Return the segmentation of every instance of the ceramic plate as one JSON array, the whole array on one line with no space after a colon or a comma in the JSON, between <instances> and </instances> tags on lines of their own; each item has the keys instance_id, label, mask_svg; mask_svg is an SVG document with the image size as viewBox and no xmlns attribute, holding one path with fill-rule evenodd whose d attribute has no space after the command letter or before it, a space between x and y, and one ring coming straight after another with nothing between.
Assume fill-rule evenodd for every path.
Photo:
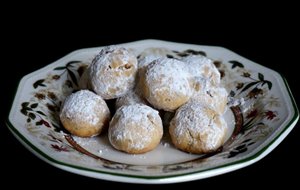
<instances>
[{"instance_id":1,"label":"ceramic plate","mask_svg":"<svg viewBox=\"0 0 300 190\"><path fill-rule=\"evenodd\" d=\"M227 111L225 117L229 127L228 139L222 148L213 154L203 155L195 155L182 152L173 147L167 135L165 135L159 146L154 150L148 153L139 155L130 155L113 149L107 139L107 134L103 134L98 137L85 139L71 136L64 131L58 118L61 103L78 85L78 79L86 67L101 48L91 48L78 50L39 70L25 76L20 82L9 116L7 124L12 133L33 153L46 162L61 169L86 176L107 180L134 183L170 183L195 180L226 173L252 164L264 157L271 151L285 138L295 125L299 117L298 111L288 86L284 78L276 72L242 57L227 49L220 47L185 44L154 40L144 40L120 45L130 49L138 58L148 55L156 55L179 58L191 55L203 55L213 59L222 76L222 82L229 93L230 98L234 103ZM166 115L166 119L171 115Z\"/></svg>"}]
</instances>

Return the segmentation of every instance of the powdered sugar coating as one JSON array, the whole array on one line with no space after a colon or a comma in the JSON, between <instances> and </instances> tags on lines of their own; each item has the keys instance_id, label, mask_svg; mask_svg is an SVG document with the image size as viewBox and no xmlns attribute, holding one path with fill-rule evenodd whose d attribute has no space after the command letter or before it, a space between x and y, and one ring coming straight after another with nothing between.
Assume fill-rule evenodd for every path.
<instances>
[{"instance_id":1,"label":"powdered sugar coating","mask_svg":"<svg viewBox=\"0 0 300 190\"><path fill-rule=\"evenodd\" d=\"M204 104L200 103L196 101L189 101L188 103L179 108L176 112L175 116L172 120L170 124L169 130L171 137L172 141L176 147L184 151L192 153L208 153L216 150L223 144L225 136L227 129L227 124L223 118L216 112Z\"/></svg>"},{"instance_id":2,"label":"powdered sugar coating","mask_svg":"<svg viewBox=\"0 0 300 190\"><path fill-rule=\"evenodd\" d=\"M187 63L188 65L189 71L193 77L201 77L208 81L210 85L215 86L219 86L220 82L220 73L213 63L213 60L201 55L194 55L186 57L185 57L181 59L182 61Z\"/></svg>"},{"instance_id":3,"label":"powdered sugar coating","mask_svg":"<svg viewBox=\"0 0 300 190\"><path fill-rule=\"evenodd\" d=\"M115 105L115 109L117 109L121 107L122 106L124 106L134 104L147 104L143 97L137 92L135 91L137 90L130 90L127 94L119 98L117 98Z\"/></svg>"},{"instance_id":4,"label":"powdered sugar coating","mask_svg":"<svg viewBox=\"0 0 300 190\"><path fill-rule=\"evenodd\" d=\"M134 87L134 83L137 72L137 68L138 66L136 57L131 53L124 48L115 46L109 46L102 49L98 55L94 58L89 69L89 73L90 81L92 89L104 99L111 99L120 97L126 94L130 90Z\"/></svg>"},{"instance_id":5,"label":"powdered sugar coating","mask_svg":"<svg viewBox=\"0 0 300 190\"><path fill-rule=\"evenodd\" d=\"M150 55L143 57L138 60L138 68L141 69L145 68L152 62L157 59L162 58L162 56L160 55L151 55L150 53Z\"/></svg>"},{"instance_id":6,"label":"powdered sugar coating","mask_svg":"<svg viewBox=\"0 0 300 190\"><path fill-rule=\"evenodd\" d=\"M162 122L157 111L148 106L139 104L135 104L133 105L123 106L119 109L116 112L110 123L108 134L109 140L112 145L117 149L130 153L143 153L149 151L153 149L158 145L163 134Z\"/></svg>"},{"instance_id":7,"label":"powdered sugar coating","mask_svg":"<svg viewBox=\"0 0 300 190\"><path fill-rule=\"evenodd\" d=\"M192 94L192 92L189 80L190 76L185 63L175 59L163 58L155 60L147 66L146 71L144 78L144 82L143 89L144 96L154 107L168 111L173 111L188 101Z\"/></svg>"},{"instance_id":8,"label":"powdered sugar coating","mask_svg":"<svg viewBox=\"0 0 300 190\"><path fill-rule=\"evenodd\" d=\"M192 98L193 99L203 104L205 104L215 111L220 114L222 114L226 111L227 107L228 97L228 93L226 89L222 87L212 87L208 88L204 89L206 90L198 91L194 91Z\"/></svg>"},{"instance_id":9,"label":"powdered sugar coating","mask_svg":"<svg viewBox=\"0 0 300 190\"><path fill-rule=\"evenodd\" d=\"M91 136L99 134L102 130L103 127L107 122L110 117L110 113L108 108L104 100L99 96L90 91L86 90L82 90L72 94L66 98L61 109L60 118L65 128L73 134L80 136ZM79 133L85 133L85 131L91 131L84 135Z\"/></svg>"}]
</instances>

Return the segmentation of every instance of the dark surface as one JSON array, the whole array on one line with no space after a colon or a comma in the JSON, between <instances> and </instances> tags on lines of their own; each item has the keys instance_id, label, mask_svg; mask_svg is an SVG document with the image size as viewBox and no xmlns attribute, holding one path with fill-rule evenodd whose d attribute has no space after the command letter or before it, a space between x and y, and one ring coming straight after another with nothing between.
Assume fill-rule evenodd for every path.
<instances>
[{"instance_id":1,"label":"dark surface","mask_svg":"<svg viewBox=\"0 0 300 190\"><path fill-rule=\"evenodd\" d=\"M4 56L8 59L2 72L9 73L9 77L1 74L2 102L2 117L0 129L1 155L1 172L5 177L1 180L5 185L14 186L14 183L8 183L9 179L24 180L23 187L38 187L37 182L51 188L75 187L79 184L99 188L106 184L111 188L119 187L140 188L154 188L150 186L145 186L104 181L77 175L58 169L43 162L22 146L11 134L3 122L7 117L17 84L21 77L58 59L76 49L127 42L149 38L196 44L223 46L253 61L282 73L286 77L298 105L300 100L297 70L293 68L299 59L296 50L292 48L296 41L296 30L290 25L285 22L270 23L262 21L260 27L254 22L249 21L242 25L236 25L230 22L224 28L221 24L202 28L187 28L181 32L175 25L161 28L151 27L138 28L131 30L136 25L125 26L123 31L118 30L124 26L107 29L95 29L91 26L73 23L62 27L50 23L29 22L25 28L13 27L12 31L7 31L7 38L12 41L5 47L7 51ZM211 188L222 185L232 188L242 188L246 186L252 188L281 184L289 186L297 185L295 178L300 168L298 153L300 142L298 137L300 132L299 123L279 146L259 162L242 169L215 177L181 184L179 185L195 185L200 188ZM277 30L279 28L287 28L284 34ZM171 184L167 187L175 188L177 184ZM11 32L13 37L9 37Z\"/></svg>"}]
</instances>

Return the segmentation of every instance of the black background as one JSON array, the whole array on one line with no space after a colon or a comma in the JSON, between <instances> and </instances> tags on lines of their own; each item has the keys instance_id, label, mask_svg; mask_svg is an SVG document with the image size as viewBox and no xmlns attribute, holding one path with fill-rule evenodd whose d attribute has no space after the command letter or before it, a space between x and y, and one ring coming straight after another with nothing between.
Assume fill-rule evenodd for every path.
<instances>
[{"instance_id":1,"label":"black background","mask_svg":"<svg viewBox=\"0 0 300 190\"><path fill-rule=\"evenodd\" d=\"M229 17L222 17L228 13L222 12L217 19L207 20L208 16L216 13L212 12L207 15L190 14L183 18L181 14L166 15L162 16L154 10L145 13L147 17L138 17L142 20L137 20L135 15L129 18L121 16L117 19L108 19L109 15L105 16L100 16L95 20L84 19L80 17L81 12L75 11L65 19L51 18L51 14L44 17L39 12L31 16L21 15L16 19L6 20L2 32L4 32L1 47L6 51L2 54L1 85L2 90L1 97L2 117L0 129L1 155L1 173L5 176L0 182L12 187L19 184L10 182L10 180L21 180L24 187L39 188L37 182L51 188L64 187L69 188L81 185L88 187L101 187L106 184L111 188L121 187L138 188L153 188L153 186L116 183L81 176L60 170L47 164L36 157L21 145L8 130L5 123L16 88L21 77L52 62L77 49L127 42L144 39L159 39L171 41L207 45L223 46L253 61L282 73L287 79L297 103L299 103L298 80L298 71L296 67L299 61L299 55L298 40L295 15L290 13L286 14L280 13L277 8L271 15L267 12L261 16L252 17L257 11L246 12L247 17L241 17L241 11ZM259 162L239 170L211 178L178 184L183 186L190 185L195 185L200 188L211 188L221 186L232 188L242 188L246 186L251 188L266 187L279 184L289 186L297 185L296 176L299 169L298 153L300 142L297 137L300 131L298 123L293 130L279 146ZM156 187L177 187L177 184L170 184ZM55 15L55 11L51 13Z\"/></svg>"}]
</instances>

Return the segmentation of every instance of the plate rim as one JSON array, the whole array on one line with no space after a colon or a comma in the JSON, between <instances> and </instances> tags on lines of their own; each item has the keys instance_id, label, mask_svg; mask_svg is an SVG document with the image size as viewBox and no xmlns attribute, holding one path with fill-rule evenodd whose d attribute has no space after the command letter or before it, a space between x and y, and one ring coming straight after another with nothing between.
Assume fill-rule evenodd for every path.
<instances>
[{"instance_id":1,"label":"plate rim","mask_svg":"<svg viewBox=\"0 0 300 190\"><path fill-rule=\"evenodd\" d=\"M70 172L99 179L122 182L135 183L153 183L153 184L181 182L201 179L222 174L242 168L254 163L265 157L267 155L275 148L279 145L282 140L287 136L294 127L299 119L299 111L286 79L282 74L258 63L255 64L273 71L274 73L278 74L279 78L283 83L289 97L290 103L291 101L293 114L290 119L276 136L267 144L255 153L255 154L247 156L241 159L214 167L208 168L200 171L198 170L194 171L168 175L155 175L151 176L119 173L115 172L104 171L100 169L93 169L64 162L55 159L45 152L36 147L31 141L21 134L21 132L13 125L10 117L12 113L15 100L22 83L31 75L40 72L48 67L52 67L58 62L70 56L79 52L95 49L103 47L104 46L98 47L86 48L75 50L55 61L22 77L19 82L15 90L9 113L5 123L14 136L31 152L39 158L51 165ZM150 40L142 40L119 44L122 45L135 43L152 42L175 43L173 44L191 45L200 46L196 44L194 44L148 39ZM244 57L224 47L218 46L208 46L209 47L215 47L224 49L244 58ZM85 175L81 173L85 171ZM189 175L192 179L188 179ZM114 179L114 177L118 177L118 179ZM200 45L201 46L206 46L208 45ZM249 60L253 63L253 61Z\"/></svg>"}]
</instances>

